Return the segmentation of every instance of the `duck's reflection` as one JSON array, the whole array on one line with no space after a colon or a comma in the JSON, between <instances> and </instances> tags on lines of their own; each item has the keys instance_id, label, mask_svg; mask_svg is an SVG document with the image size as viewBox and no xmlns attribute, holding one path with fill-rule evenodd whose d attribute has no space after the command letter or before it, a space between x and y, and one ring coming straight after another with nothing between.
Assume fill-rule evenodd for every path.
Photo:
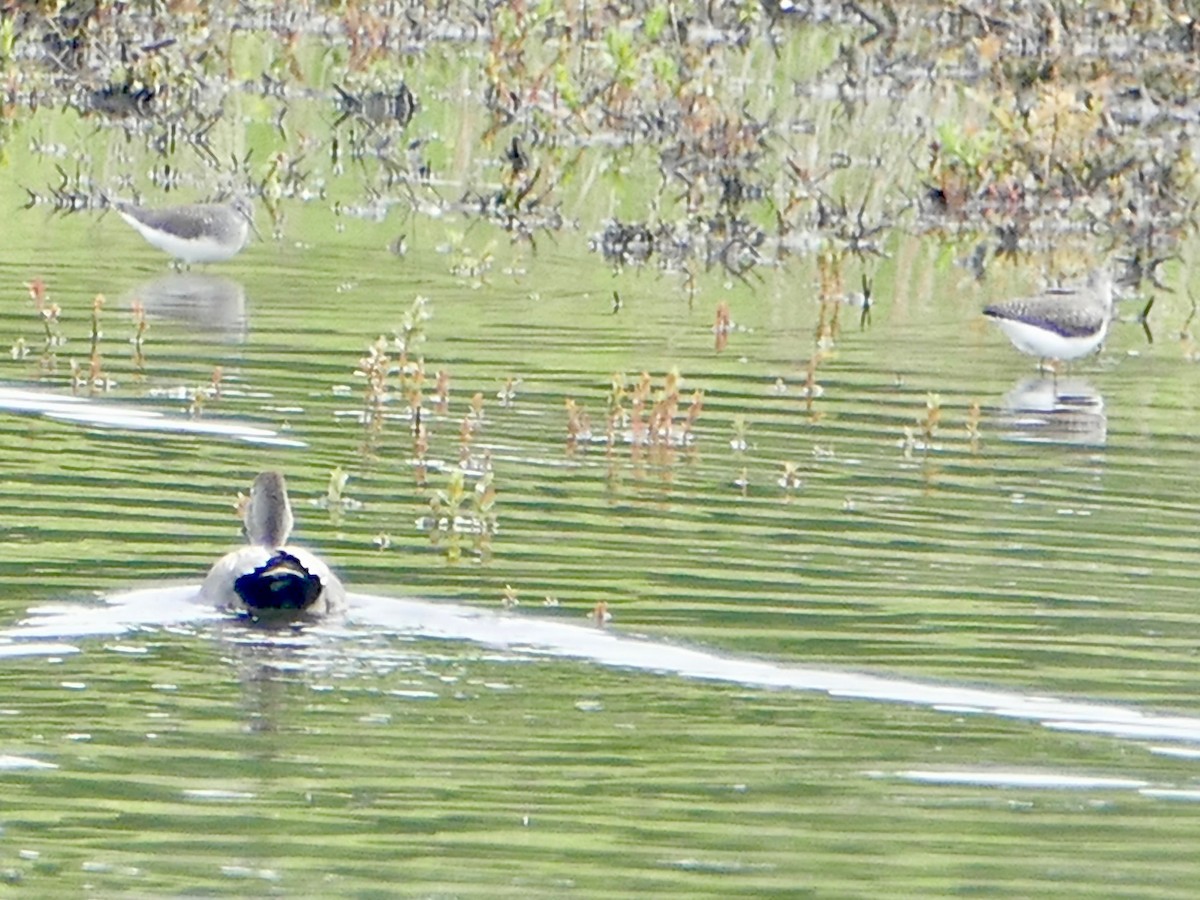
<instances>
[{"instance_id":1,"label":"duck's reflection","mask_svg":"<svg viewBox=\"0 0 1200 900\"><path fill-rule=\"evenodd\" d=\"M130 300L140 302L149 316L170 319L198 326L220 340L233 343L243 343L247 335L246 297L244 288L239 282L227 277L200 273L178 272L161 276L138 286L130 291Z\"/></svg>"},{"instance_id":2,"label":"duck's reflection","mask_svg":"<svg viewBox=\"0 0 1200 900\"><path fill-rule=\"evenodd\" d=\"M312 667L305 665L305 654L313 652L315 643L298 632L291 641L286 631L268 632L259 640L218 623L216 630L226 641L227 658L233 663L242 690L241 697L244 719L244 731L251 733L287 732L289 719L287 711L294 695L298 676ZM268 758L286 754L286 749L257 744L258 750Z\"/></svg>"},{"instance_id":3,"label":"duck's reflection","mask_svg":"<svg viewBox=\"0 0 1200 900\"><path fill-rule=\"evenodd\" d=\"M1085 379L1077 377L1034 376L1021 379L1005 394L996 418L996 425L1007 440L1092 446L1105 445L1107 436L1107 419L1103 399L1098 390Z\"/></svg>"}]
</instances>

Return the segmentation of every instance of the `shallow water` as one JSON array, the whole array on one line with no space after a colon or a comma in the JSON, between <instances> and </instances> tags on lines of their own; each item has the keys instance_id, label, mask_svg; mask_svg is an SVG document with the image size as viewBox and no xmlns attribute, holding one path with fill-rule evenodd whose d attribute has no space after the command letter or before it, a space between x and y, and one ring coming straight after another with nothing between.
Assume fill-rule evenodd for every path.
<instances>
[{"instance_id":1,"label":"shallow water","mask_svg":"<svg viewBox=\"0 0 1200 900\"><path fill-rule=\"evenodd\" d=\"M896 235L877 271L870 320L845 305L836 335L818 341L817 264L802 257L744 280L701 272L691 298L680 275L631 268L615 274L587 248L588 224L529 246L482 222L387 211L354 219L332 201L287 199L281 238L256 241L231 263L179 274L114 215L20 212L0 258L0 339L14 349L0 361L0 580L0 875L40 896L146 894L424 896L935 896L940 895L1192 897L1200 726L1193 575L1198 381L1188 321L1188 266L1171 264L1146 334L1131 319L1145 301L1128 300L1102 354L1044 378L978 315L985 302L1030 287L1029 272L999 268L982 286L933 244ZM240 539L233 501L264 467L286 470L297 507L298 540L326 556L356 595L348 622L267 633L208 613L187 599L209 564ZM683 376L679 422L698 389L704 408L678 446L640 446L622 425L606 446L606 400L615 372L661 387L673 368ZM357 371L373 340L401 328L422 295L431 317L421 326L427 450L415 446L408 400L393 389L376 410ZM0 201L10 211L57 176L49 159L15 140ZM126 152L71 117L44 109L21 137ZM53 347L24 285L38 277L63 312ZM93 297L100 292L99 386L72 385L71 362L91 373ZM329 169L331 194L368 204L358 170ZM569 438L568 398L589 413L592 437ZM736 326L719 350L712 323L723 300ZM496 506L482 511L471 499L490 468ZM328 140L327 109L294 118ZM464 501L431 504L465 470ZM143 304L149 326L137 346L133 301ZM434 399L438 371L450 376L446 409ZM918 423L933 402L941 417L929 437ZM613 618L602 630L590 618L601 601ZM327 489L335 469L349 477L340 493Z\"/></svg>"},{"instance_id":2,"label":"shallow water","mask_svg":"<svg viewBox=\"0 0 1200 900\"><path fill-rule=\"evenodd\" d=\"M521 259L531 274L469 290L417 251L401 262L333 234L306 253L255 244L224 271L246 285L244 338L162 318L151 322L144 373L132 373L119 312L111 311L113 389L81 400L30 361L10 361L9 390L38 391L40 407L5 412L5 616L17 632L41 622L39 641L2 644L6 658L4 849L9 876L44 891L290 893L538 894L764 894L1097 893L1124 879L1136 895L1189 894L1197 728L1191 578L1191 367L1175 348L1122 325L1105 351L1058 384L1075 427L1041 396L1016 417L1011 394L1030 378L1030 364L975 320L977 305L945 299L917 326L911 319L937 297L896 285L863 331L848 327L817 377L823 389L810 411L801 395L815 309L783 279L754 291L716 286L744 327L722 354L712 348L711 322L646 273L616 278L627 305L613 316L606 272L585 289L558 256ZM239 539L232 498L265 465L290 473L302 541L320 550L370 603L359 621L288 637L193 618L162 622L154 589L148 619L129 622L86 597L165 580L197 582L208 563ZM431 297L426 366L452 372L450 413L434 422L425 478L419 476L401 402L375 437L361 425L362 383L352 374L369 341L402 317L417 290ZM611 372L676 367L706 394L693 445L658 455L625 444L568 448L564 399L571 395L599 422ZM486 398L469 456L490 459L498 492L496 534L432 537L419 526L461 455L460 423L476 390ZM153 276L163 262L110 219L46 229L69 254L71 228L89 229L115 248L90 276L115 297ZM931 391L939 392L945 417L928 452L903 446ZM223 394L189 419L187 393L221 365ZM341 503L323 499L333 466L350 474ZM37 336L27 308L7 316L9 333ZM286 438L290 446L241 440L246 427ZM615 618L601 631L587 617L599 600ZM964 427L973 401L984 407L976 441ZM152 431L129 422L130 411L162 415ZM733 448L735 415L746 419L746 450ZM785 461L798 465L799 487L780 486ZM9 284L31 277L28 260L9 265ZM509 406L496 399L510 376L521 379ZM38 264L52 289L72 276ZM28 609L64 603L68 611L30 617ZM521 605L500 610L508 586ZM50 417L64 405L87 413Z\"/></svg>"},{"instance_id":3,"label":"shallow water","mask_svg":"<svg viewBox=\"0 0 1200 900\"><path fill-rule=\"evenodd\" d=\"M1118 879L1162 897L1190 893L1197 713L1191 569L1191 368L1174 346L1120 326L1103 355L1075 367L1061 417L1046 400L1012 402L1032 367L974 318L978 305L892 284L864 330L848 326L818 376L823 391L810 412L801 394L816 310L787 277L752 290L714 285L745 329L715 353L709 313L691 309L655 275L594 273L589 286L556 254L518 260L528 273L471 290L416 246L402 262L329 230L305 251L256 243L222 272L246 287L242 337L164 316L151 322L142 373L133 371L120 307L105 311L113 389L74 401L62 375L39 376L35 360L8 361L8 395L40 399L4 412L6 618L15 626L34 608L166 579L195 581L238 536L232 498L265 465L288 471L298 507L299 539L320 550L355 589L382 598L350 631L285 638L189 620L128 626L109 609L47 618L38 654L5 659L6 871L38 890L383 893L399 882L411 894L721 894L1021 892L1106 895ZM452 373L450 411L434 423L425 478L418 475L402 402L373 438L360 422L363 386L353 372L368 343L401 319L417 291L432 298L425 364ZM589 407L597 428L613 371L663 373L674 365L706 395L692 445L656 455L627 444L568 448L565 397ZM6 265L9 285L40 274L69 311L75 275L45 264L87 235L112 247L83 287L119 297L160 273L164 262L112 219L72 218L45 223L45 250ZM490 458L498 493L496 534L431 537L418 526L461 455L460 424L477 390L485 409L468 454ZM484 619L407 620L387 597L476 607ZM931 391L939 392L945 417L928 452L903 446ZM223 394L190 419L188 393L207 379L221 365ZM4 327L34 345L38 323L20 299ZM335 465L349 474L342 503L320 503ZM571 641L546 655L542 629L568 628ZM600 600L615 618L600 632L586 618ZM978 440L967 436L968 405L982 403ZM746 418L746 450L733 448L735 415ZM509 406L496 399L510 376L521 379ZM780 486L786 461L798 466L799 487ZM497 618L507 585L521 605ZM246 442L246 428L290 443ZM626 306L611 314L614 282ZM495 647L488 628L513 635Z\"/></svg>"}]
</instances>

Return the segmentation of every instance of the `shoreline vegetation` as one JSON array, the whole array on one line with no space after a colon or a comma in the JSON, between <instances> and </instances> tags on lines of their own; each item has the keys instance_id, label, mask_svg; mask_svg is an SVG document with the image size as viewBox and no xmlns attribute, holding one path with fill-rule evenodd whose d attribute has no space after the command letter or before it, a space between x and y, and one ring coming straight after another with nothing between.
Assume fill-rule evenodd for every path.
<instances>
[{"instance_id":1,"label":"shoreline vegetation","mask_svg":"<svg viewBox=\"0 0 1200 900\"><path fill-rule=\"evenodd\" d=\"M1119 255L1127 282L1159 281L1159 265L1177 255L1195 227L1198 69L1194 62L1200 27L1182 3L1114 4L1044 3L1015 10L1003 3L749 3L700 5L470 4L372 2L214 5L90 2L0 3L0 82L5 86L0 136L56 158L59 180L25 186L30 204L66 212L107 207L115 196L248 190L265 207L279 236L291 201L330 203L339 215L377 220L396 207L406 218L455 216L490 222L515 241L531 244L577 230L605 266L651 265L682 273L685 288L706 270L745 280L761 267L817 257L822 299L845 297L843 282L870 275L903 234L931 236L981 280L997 260L1032 261L1050 277L1080 272L1099 254ZM49 109L78 120L81 147L64 146L25 126ZM330 196L332 175L354 168L358 194ZM149 163L149 185L131 176L134 157Z\"/></svg>"}]
</instances>

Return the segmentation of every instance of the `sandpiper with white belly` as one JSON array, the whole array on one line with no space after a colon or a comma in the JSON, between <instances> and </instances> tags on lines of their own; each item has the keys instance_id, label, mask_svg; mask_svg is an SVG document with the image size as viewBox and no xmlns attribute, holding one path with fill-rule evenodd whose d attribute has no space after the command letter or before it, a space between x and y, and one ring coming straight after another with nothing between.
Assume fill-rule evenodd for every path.
<instances>
[{"instance_id":1,"label":"sandpiper with white belly","mask_svg":"<svg viewBox=\"0 0 1200 900\"><path fill-rule=\"evenodd\" d=\"M228 260L242 250L246 243L253 223L253 207L248 197L239 197L227 203L203 203L160 208L145 207L119 200L113 204L119 215L149 243L186 264L219 262Z\"/></svg>"},{"instance_id":2,"label":"sandpiper with white belly","mask_svg":"<svg viewBox=\"0 0 1200 900\"><path fill-rule=\"evenodd\" d=\"M1070 361L1095 352L1104 341L1113 315L1114 295L1111 273L1106 269L1097 269L1090 273L1084 284L1051 288L1033 296L989 304L984 310L984 315L996 322L1017 349L1037 357L1042 361Z\"/></svg>"}]
</instances>

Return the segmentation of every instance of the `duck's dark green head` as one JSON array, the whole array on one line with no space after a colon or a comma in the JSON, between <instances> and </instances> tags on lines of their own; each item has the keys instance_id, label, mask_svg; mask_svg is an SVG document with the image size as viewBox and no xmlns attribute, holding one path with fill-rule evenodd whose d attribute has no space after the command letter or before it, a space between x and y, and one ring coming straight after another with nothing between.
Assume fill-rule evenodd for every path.
<instances>
[{"instance_id":1,"label":"duck's dark green head","mask_svg":"<svg viewBox=\"0 0 1200 900\"><path fill-rule=\"evenodd\" d=\"M250 613L296 612L306 610L318 600L324 587L320 578L311 572L294 556L286 551L281 550L276 552L261 566L237 578L234 583L234 589Z\"/></svg>"}]
</instances>

